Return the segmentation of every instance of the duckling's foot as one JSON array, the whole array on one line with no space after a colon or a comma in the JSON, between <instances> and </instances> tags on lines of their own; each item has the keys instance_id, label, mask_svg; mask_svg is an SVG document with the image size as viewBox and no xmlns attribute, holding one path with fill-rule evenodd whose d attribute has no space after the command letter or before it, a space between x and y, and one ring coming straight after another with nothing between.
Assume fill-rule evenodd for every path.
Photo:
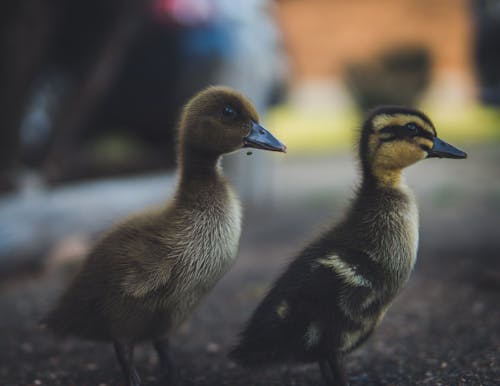
<instances>
[{"instance_id":1,"label":"duckling's foot","mask_svg":"<svg viewBox=\"0 0 500 386\"><path fill-rule=\"evenodd\" d=\"M327 359L323 359L318 362L324 382L326 386L348 386L347 380L345 374L341 360L335 355L330 355Z\"/></svg>"},{"instance_id":2,"label":"duckling's foot","mask_svg":"<svg viewBox=\"0 0 500 386\"><path fill-rule=\"evenodd\" d=\"M140 386L141 382L140 378L136 370L133 365L133 352L134 348L132 344L116 341L114 343L115 352L125 378L127 386Z\"/></svg>"},{"instance_id":3,"label":"duckling's foot","mask_svg":"<svg viewBox=\"0 0 500 386\"><path fill-rule=\"evenodd\" d=\"M153 341L153 345L158 355L160 363L161 369L161 379L162 383L166 386L175 386L179 381L178 374L173 362L170 352L168 339L164 338L165 339L161 339Z\"/></svg>"}]
</instances>

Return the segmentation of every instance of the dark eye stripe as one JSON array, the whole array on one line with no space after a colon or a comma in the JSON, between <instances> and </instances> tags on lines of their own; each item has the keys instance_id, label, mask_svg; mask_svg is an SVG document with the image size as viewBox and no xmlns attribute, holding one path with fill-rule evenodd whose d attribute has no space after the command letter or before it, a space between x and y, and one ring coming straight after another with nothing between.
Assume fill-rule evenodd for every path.
<instances>
[{"instance_id":1,"label":"dark eye stripe","mask_svg":"<svg viewBox=\"0 0 500 386\"><path fill-rule=\"evenodd\" d=\"M380 138L380 142L389 142L394 140L398 138L397 136L393 135L389 137L384 137Z\"/></svg>"},{"instance_id":2,"label":"dark eye stripe","mask_svg":"<svg viewBox=\"0 0 500 386\"><path fill-rule=\"evenodd\" d=\"M426 138L432 141L434 138L434 136L432 134L425 130L419 127L418 134L418 136L425 138Z\"/></svg>"},{"instance_id":3,"label":"dark eye stripe","mask_svg":"<svg viewBox=\"0 0 500 386\"><path fill-rule=\"evenodd\" d=\"M392 126L387 126L383 128L378 132L383 133L387 133L396 134L399 129L401 129L401 126L395 125L390 125Z\"/></svg>"},{"instance_id":4,"label":"dark eye stripe","mask_svg":"<svg viewBox=\"0 0 500 386\"><path fill-rule=\"evenodd\" d=\"M401 139L409 137L416 137L416 136L429 139L429 140L433 140L434 136L430 133L422 128L416 124L417 129L416 134L411 130L405 126L391 125L392 126L387 126L381 129L379 132L385 134L391 134L391 136L386 138L381 138L380 141L385 142L392 141L397 139Z\"/></svg>"}]
</instances>

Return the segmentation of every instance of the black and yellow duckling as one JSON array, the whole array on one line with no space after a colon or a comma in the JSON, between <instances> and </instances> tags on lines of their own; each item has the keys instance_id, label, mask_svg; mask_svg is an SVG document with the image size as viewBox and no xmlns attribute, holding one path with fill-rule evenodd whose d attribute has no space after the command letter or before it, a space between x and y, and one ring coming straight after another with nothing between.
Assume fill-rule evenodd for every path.
<instances>
[{"instance_id":1,"label":"black and yellow duckling","mask_svg":"<svg viewBox=\"0 0 500 386\"><path fill-rule=\"evenodd\" d=\"M175 195L166 206L158 210L141 213L125 220L108 231L93 248L81 269L46 320L48 327L58 335L72 335L86 339L113 342L117 358L129 385L140 385L140 380L132 364L134 343L151 339L158 354L167 382L174 382L174 368L169 356L168 347L168 334L188 317L200 301L230 267L237 253L241 224L241 212L239 200L221 171L220 160L222 155L246 147L284 152L286 147L260 125L257 112L249 100L236 91L223 87L210 87L193 97L184 108L179 125L178 160L179 180Z\"/></svg>"},{"instance_id":2,"label":"black and yellow duckling","mask_svg":"<svg viewBox=\"0 0 500 386\"><path fill-rule=\"evenodd\" d=\"M241 365L252 366L286 362L318 362L324 380L327 385L346 385L346 379L343 367L343 358L367 339L381 321L391 302L408 280L416 259L418 238L418 215L416 202L409 188L403 183L402 170L422 159L434 157L467 158L465 153L440 140L431 121L422 112L402 107L384 107L372 112L362 127L359 146L359 154L362 172L362 181L350 208L342 221L324 232L313 242L304 248L273 286L253 314L241 335L239 343L229 355Z\"/></svg>"}]
</instances>

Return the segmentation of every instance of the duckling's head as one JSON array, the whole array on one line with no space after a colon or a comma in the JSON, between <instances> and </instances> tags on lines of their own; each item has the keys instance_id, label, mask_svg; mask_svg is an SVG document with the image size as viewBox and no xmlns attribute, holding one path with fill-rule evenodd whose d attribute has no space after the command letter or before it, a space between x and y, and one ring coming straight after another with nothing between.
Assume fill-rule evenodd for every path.
<instances>
[{"instance_id":1,"label":"duckling's head","mask_svg":"<svg viewBox=\"0 0 500 386\"><path fill-rule=\"evenodd\" d=\"M259 116L253 104L244 95L230 88L221 86L212 86L196 94L186 105L181 116L179 128L179 152L184 153L195 153L199 155L217 157L223 154L232 152L243 147L250 147L273 151L286 152L286 147L264 128L259 123Z\"/></svg>"},{"instance_id":2,"label":"duckling's head","mask_svg":"<svg viewBox=\"0 0 500 386\"><path fill-rule=\"evenodd\" d=\"M359 151L363 170L366 176L374 177L378 181L384 184L393 185L398 183L403 169L423 159L432 157L447 158L467 158L466 153L439 139L433 124L425 114L417 110L404 107L390 106L378 108L371 113L362 127Z\"/></svg>"}]
</instances>

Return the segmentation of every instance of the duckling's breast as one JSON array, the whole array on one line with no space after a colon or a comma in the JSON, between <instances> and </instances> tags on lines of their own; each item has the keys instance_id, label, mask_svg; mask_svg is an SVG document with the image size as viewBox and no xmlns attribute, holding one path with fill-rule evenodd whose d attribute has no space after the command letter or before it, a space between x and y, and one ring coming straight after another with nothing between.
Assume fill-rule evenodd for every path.
<instances>
[{"instance_id":1,"label":"duckling's breast","mask_svg":"<svg viewBox=\"0 0 500 386\"><path fill-rule=\"evenodd\" d=\"M409 189L404 189L400 197L393 199L386 203L385 210L380 212L375 224L381 231L376 241L376 247L374 255L376 260L383 264L390 275L388 282L392 283L396 292L407 281L416 261L419 235L419 218L417 205L412 193Z\"/></svg>"},{"instance_id":2,"label":"duckling's breast","mask_svg":"<svg viewBox=\"0 0 500 386\"><path fill-rule=\"evenodd\" d=\"M179 227L173 249L171 253L175 262L169 282L163 298L163 306L167 309L175 311L171 313L171 325L175 326L182 322L199 302L203 296L207 294L217 282L229 269L236 258L241 230L241 209L240 204L233 191L229 189L224 200L214 199L209 205L182 210L180 223L184 225Z\"/></svg>"}]
</instances>

